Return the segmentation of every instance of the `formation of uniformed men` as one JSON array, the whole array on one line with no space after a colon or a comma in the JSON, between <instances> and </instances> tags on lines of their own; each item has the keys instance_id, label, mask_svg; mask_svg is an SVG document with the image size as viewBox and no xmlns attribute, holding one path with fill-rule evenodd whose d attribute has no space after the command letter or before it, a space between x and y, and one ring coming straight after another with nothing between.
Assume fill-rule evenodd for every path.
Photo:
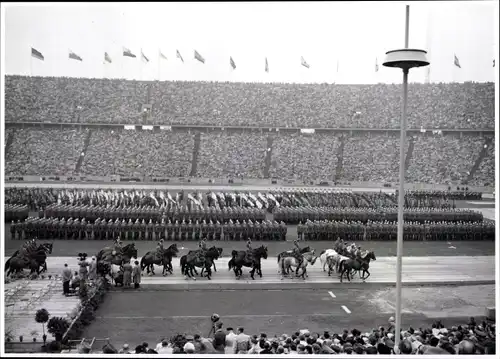
<instances>
[{"instance_id":1,"label":"formation of uniformed men","mask_svg":"<svg viewBox=\"0 0 500 359\"><path fill-rule=\"evenodd\" d=\"M28 218L29 214L29 210L28 206L24 205L12 205L6 204L4 207L5 217L5 221L13 221L24 220Z\"/></svg>"},{"instance_id":2,"label":"formation of uniformed men","mask_svg":"<svg viewBox=\"0 0 500 359\"><path fill-rule=\"evenodd\" d=\"M225 223L231 219L240 221L245 220L260 221L265 220L266 214L265 210L256 208L226 207L221 209L213 207L199 209L194 207L190 209L186 206L180 206L177 208L168 209L150 206L134 207L109 207L88 205L86 206L61 205L54 204L47 207L41 216L60 218L85 218L89 221L94 221L99 218L103 218L115 220L119 218L122 219L135 221L150 220L161 222L162 220L181 221L200 221L204 220L208 221Z\"/></svg>"},{"instance_id":3,"label":"formation of uniformed men","mask_svg":"<svg viewBox=\"0 0 500 359\"><path fill-rule=\"evenodd\" d=\"M360 221L313 221L307 220L304 224L299 223L297 230L299 239L312 240L334 240L338 238L351 241L371 240L390 241L395 241L397 238L397 222L384 221L380 222L369 221L365 224ZM481 222L425 222L424 224L417 222L404 222L404 240L414 241L423 240L435 241L446 240L494 240L495 236L495 225L493 221L486 220Z\"/></svg>"},{"instance_id":4,"label":"formation of uniformed men","mask_svg":"<svg viewBox=\"0 0 500 359\"><path fill-rule=\"evenodd\" d=\"M220 222L204 221L177 221L173 222L169 220L160 222L156 221L135 220L115 219L98 219L93 222L87 221L84 217L81 221L77 218L61 219L45 217L41 218L29 218L24 222L11 223L11 234L13 239L23 239L33 237L51 239L85 239L110 240L118 238L122 240L158 240L162 238L178 241L189 240L198 240L203 237L213 240L221 240L223 226Z\"/></svg>"},{"instance_id":5,"label":"formation of uniformed men","mask_svg":"<svg viewBox=\"0 0 500 359\"><path fill-rule=\"evenodd\" d=\"M245 240L249 239L260 240L271 240L282 241L286 240L287 226L284 222L280 222L268 220L261 222L243 221L240 223L239 221L233 222L231 219L228 224L224 224L223 229L224 240Z\"/></svg>"},{"instance_id":6,"label":"formation of uniformed men","mask_svg":"<svg viewBox=\"0 0 500 359\"><path fill-rule=\"evenodd\" d=\"M257 240L286 240L287 227L284 222L269 221L233 221L229 219L229 223L223 225L218 221L181 221L148 221L136 219L135 221L122 219L98 219L93 222L77 218L61 219L44 217L40 218L29 217L25 222L12 222L10 229L12 239L22 239L34 237L44 239L85 239L110 240L118 237L122 240L158 240L162 238L175 241L198 240L205 237L211 240L245 240L249 238Z\"/></svg>"},{"instance_id":7,"label":"formation of uniformed men","mask_svg":"<svg viewBox=\"0 0 500 359\"><path fill-rule=\"evenodd\" d=\"M299 208L280 208L275 210L274 215L275 220L281 221L292 224L308 220L351 221L360 221L364 223L371 221L397 221L397 208L381 208L376 210L363 208L345 208L323 207L301 207ZM482 221L483 217L481 213L469 210L458 209L456 210L448 210L425 208L413 208L411 209L405 209L405 220L409 222L418 222L423 223L427 221L442 222L442 221L455 222L463 222Z\"/></svg>"},{"instance_id":8,"label":"formation of uniformed men","mask_svg":"<svg viewBox=\"0 0 500 359\"><path fill-rule=\"evenodd\" d=\"M427 190L416 190L418 191L406 190L405 193L405 197L408 198L422 199L429 198L439 199L451 201L454 200L479 200L483 197L481 192L451 190L449 191ZM396 189L396 196L400 192Z\"/></svg>"}]
</instances>

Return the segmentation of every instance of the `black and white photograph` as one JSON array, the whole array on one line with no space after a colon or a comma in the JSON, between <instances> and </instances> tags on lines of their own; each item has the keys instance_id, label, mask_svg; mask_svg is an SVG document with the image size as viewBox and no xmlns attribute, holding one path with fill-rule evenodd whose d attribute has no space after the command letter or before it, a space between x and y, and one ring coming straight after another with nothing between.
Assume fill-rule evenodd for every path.
<instances>
[{"instance_id":1,"label":"black and white photograph","mask_svg":"<svg viewBox=\"0 0 500 359\"><path fill-rule=\"evenodd\" d=\"M257 355L326 356L478 355L494 358L497 354L496 306L499 300L498 159L498 67L499 1L279 1L261 2L205 2L1 3L0 152L1 293L1 356L175 355L240 357Z\"/></svg>"}]
</instances>

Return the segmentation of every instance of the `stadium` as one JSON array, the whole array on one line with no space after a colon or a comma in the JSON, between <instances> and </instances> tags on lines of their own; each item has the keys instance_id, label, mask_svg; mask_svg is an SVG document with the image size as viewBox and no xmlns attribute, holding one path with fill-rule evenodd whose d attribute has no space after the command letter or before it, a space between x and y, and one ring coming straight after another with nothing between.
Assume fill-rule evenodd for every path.
<instances>
[{"instance_id":1,"label":"stadium","mask_svg":"<svg viewBox=\"0 0 500 359\"><path fill-rule=\"evenodd\" d=\"M443 38L437 19L449 8L414 6L416 23L424 23L426 38L409 38L429 49L430 69L414 69L409 75L406 140L404 146L404 194L399 191L402 73L384 66L384 55L394 40L380 41L357 78L348 58L334 57L324 60L313 49L286 63L287 53L244 58L237 52L223 58L208 47L143 47L123 41L138 25L116 40L89 45L62 50L35 38L35 26L14 37L19 18L35 19L35 7L7 7L5 39L7 69L3 78L4 261L4 344L6 353L229 354L495 354L496 338L495 315L495 233L495 69L488 50L471 56L462 43L453 53L435 49L429 38ZM404 201L401 333L396 334L398 199ZM493 4L465 5L454 13L457 19L470 11L469 27L482 22L492 43L493 35L486 24ZM84 13L82 19L92 19L88 37L97 40L108 15L120 17L118 8L108 7L99 14ZM50 29L49 21L65 10L69 19L77 19L77 9L45 8L38 27ZM116 24L128 24L136 10L139 19L153 8L130 5ZM18 51L17 36L31 42L28 63L25 48ZM339 4L337 20L351 13ZM404 7L395 5L394 13L403 19ZM177 17L187 16L188 8L178 7ZM175 4L156 5L162 12ZM391 31L403 32L404 26L395 25ZM284 77L291 67L298 75ZM152 26L141 33L153 35Z\"/></svg>"}]
</instances>

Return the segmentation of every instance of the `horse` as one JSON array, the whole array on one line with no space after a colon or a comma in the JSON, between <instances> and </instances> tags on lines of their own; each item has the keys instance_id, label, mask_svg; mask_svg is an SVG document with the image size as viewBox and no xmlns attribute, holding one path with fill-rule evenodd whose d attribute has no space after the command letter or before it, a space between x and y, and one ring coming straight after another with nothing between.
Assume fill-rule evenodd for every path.
<instances>
[{"instance_id":1,"label":"horse","mask_svg":"<svg viewBox=\"0 0 500 359\"><path fill-rule=\"evenodd\" d=\"M212 247L210 248L214 248L218 251L219 255L215 258L213 259L217 259L222 255L223 249L222 247ZM201 253L201 249L197 249L199 250L190 250L188 253L188 255L198 254ZM215 261L213 261L213 267L215 272L217 271ZM198 272L196 270L196 268L193 268L194 273L198 276ZM203 266L201 273L202 276L203 274L205 269Z\"/></svg>"},{"instance_id":2,"label":"horse","mask_svg":"<svg viewBox=\"0 0 500 359\"><path fill-rule=\"evenodd\" d=\"M99 251L96 257L97 262L101 261L110 262L111 264L122 265L123 262L129 262L131 258L137 258L137 250L134 243L132 243L127 245L122 248L121 252L113 256L111 251L114 250L109 247L106 247Z\"/></svg>"},{"instance_id":3,"label":"horse","mask_svg":"<svg viewBox=\"0 0 500 359\"><path fill-rule=\"evenodd\" d=\"M365 252L363 256L353 259L349 259L343 260L339 263L340 279L341 283L345 273L348 280L350 281L353 276L352 272L358 272L362 270L362 275L359 277L364 281L370 276L369 267L370 259L377 260L373 251L368 251L370 252ZM366 277L365 274L369 274Z\"/></svg>"},{"instance_id":4,"label":"horse","mask_svg":"<svg viewBox=\"0 0 500 359\"><path fill-rule=\"evenodd\" d=\"M325 266L327 264L327 260L330 255L335 255L339 252L334 249L327 249L321 251L319 257L320 261L323 271L326 271Z\"/></svg>"},{"instance_id":5,"label":"horse","mask_svg":"<svg viewBox=\"0 0 500 359\"><path fill-rule=\"evenodd\" d=\"M250 275L253 281L255 279L254 276L256 270L260 277L262 278L261 263L261 259L267 259L267 247L263 246L259 247L251 250L250 259L247 255L247 251L239 251L233 250L231 259L228 263L229 270L233 269L234 272L237 279L240 279L243 273L242 268L243 266L247 267L251 267Z\"/></svg>"},{"instance_id":6,"label":"horse","mask_svg":"<svg viewBox=\"0 0 500 359\"><path fill-rule=\"evenodd\" d=\"M179 251L176 244L171 244L167 249L163 250L163 256L160 258L158 258L156 251L150 251L145 254L141 259L140 263L141 271L147 268L147 274L152 273L152 275L155 275L154 270L154 265L159 265L163 266L163 271L162 273L164 276L166 271L170 272L170 274L173 274L173 270L171 262L173 257L175 257Z\"/></svg>"},{"instance_id":7,"label":"horse","mask_svg":"<svg viewBox=\"0 0 500 359\"><path fill-rule=\"evenodd\" d=\"M44 243L39 245L35 251L31 253L29 258L23 257L23 258L16 256L19 254L19 250L15 252L13 256L5 262L5 266L6 276L9 276L12 272L19 273L23 271L26 268L30 269L30 274L37 273L38 275L43 272L47 270L47 263L46 265L47 254L51 254L53 247L53 243ZM40 266L42 268L40 271Z\"/></svg>"},{"instance_id":8,"label":"horse","mask_svg":"<svg viewBox=\"0 0 500 359\"><path fill-rule=\"evenodd\" d=\"M304 280L306 275L306 269L309 262L313 266L318 257L314 255L315 253L314 249L309 252L302 254L303 259L300 265L295 257L286 257L282 258L280 264L282 276L283 280L285 273L288 273L291 267L296 267L295 273L297 277L302 277ZM298 275L298 269L302 269L301 275Z\"/></svg>"},{"instance_id":9,"label":"horse","mask_svg":"<svg viewBox=\"0 0 500 359\"><path fill-rule=\"evenodd\" d=\"M206 276L210 281L212 272L211 268L215 259L219 259L218 258L220 254L219 249L215 247L211 247L202 254L196 251L190 251L187 255L183 255L180 260L181 270L182 274L183 274L190 278L194 278L194 274L193 271L197 273L195 266L196 267L205 269L207 274Z\"/></svg>"},{"instance_id":10,"label":"horse","mask_svg":"<svg viewBox=\"0 0 500 359\"><path fill-rule=\"evenodd\" d=\"M286 250L288 251L281 252L277 257L277 262L280 263L282 257L286 257L294 255L293 254L293 250ZM311 251L310 247L308 246L300 249L300 254L303 254ZM280 273L279 269L278 272L279 273ZM285 273L288 274L290 273Z\"/></svg>"},{"instance_id":11,"label":"horse","mask_svg":"<svg viewBox=\"0 0 500 359\"><path fill-rule=\"evenodd\" d=\"M320 254L319 258L322 265L323 271L327 271L325 269L325 265L328 265L328 276L330 276L332 271L337 271L338 269L338 265L342 260L349 259L349 258L342 255L337 252L336 250L332 249L326 249L328 250L323 250Z\"/></svg>"}]
</instances>

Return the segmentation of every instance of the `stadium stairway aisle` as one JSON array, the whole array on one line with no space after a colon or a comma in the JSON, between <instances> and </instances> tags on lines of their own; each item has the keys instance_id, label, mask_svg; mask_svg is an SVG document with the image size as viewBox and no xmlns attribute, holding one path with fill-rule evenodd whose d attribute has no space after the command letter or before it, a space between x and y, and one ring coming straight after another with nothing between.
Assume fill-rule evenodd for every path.
<instances>
[{"instance_id":1,"label":"stadium stairway aisle","mask_svg":"<svg viewBox=\"0 0 500 359\"><path fill-rule=\"evenodd\" d=\"M469 172L469 174L467 178L467 182L471 181L473 178L476 171L478 170L481 163L488 153L488 148L491 144L492 142L492 138L487 138L474 164Z\"/></svg>"},{"instance_id":2,"label":"stadium stairway aisle","mask_svg":"<svg viewBox=\"0 0 500 359\"><path fill-rule=\"evenodd\" d=\"M5 144L5 148L4 150L5 156L7 156L9 149L13 141L15 135L17 131L14 129L9 135L7 139Z\"/></svg>"},{"instance_id":3,"label":"stadium stairway aisle","mask_svg":"<svg viewBox=\"0 0 500 359\"><path fill-rule=\"evenodd\" d=\"M405 172L407 172L409 167L411 163L412 156L414 147L414 140L412 136L409 141L408 147L405 160Z\"/></svg>"},{"instance_id":4,"label":"stadium stairway aisle","mask_svg":"<svg viewBox=\"0 0 500 359\"><path fill-rule=\"evenodd\" d=\"M191 170L190 175L191 177L195 177L197 172L197 166L199 153L201 140L201 133L197 131L194 137L194 143L192 159Z\"/></svg>"},{"instance_id":5,"label":"stadium stairway aisle","mask_svg":"<svg viewBox=\"0 0 500 359\"><path fill-rule=\"evenodd\" d=\"M343 135L340 139L340 143L338 148L337 155L338 162L337 163L335 180L337 181L341 179L343 167L343 156L345 144L345 139Z\"/></svg>"},{"instance_id":6,"label":"stadium stairway aisle","mask_svg":"<svg viewBox=\"0 0 500 359\"><path fill-rule=\"evenodd\" d=\"M270 177L269 172L271 164L272 158L272 154L273 138L270 136L268 136L267 141L267 145L266 150L268 149L270 150L266 151L265 165L264 170L264 176L265 178L269 178Z\"/></svg>"},{"instance_id":7,"label":"stadium stairway aisle","mask_svg":"<svg viewBox=\"0 0 500 359\"><path fill-rule=\"evenodd\" d=\"M88 129L88 134L85 139L83 148L80 152L80 156L79 157L75 168L75 172L78 173L80 172L80 169L83 163L84 158L87 151L88 146L89 146L92 133L92 130Z\"/></svg>"}]
</instances>

